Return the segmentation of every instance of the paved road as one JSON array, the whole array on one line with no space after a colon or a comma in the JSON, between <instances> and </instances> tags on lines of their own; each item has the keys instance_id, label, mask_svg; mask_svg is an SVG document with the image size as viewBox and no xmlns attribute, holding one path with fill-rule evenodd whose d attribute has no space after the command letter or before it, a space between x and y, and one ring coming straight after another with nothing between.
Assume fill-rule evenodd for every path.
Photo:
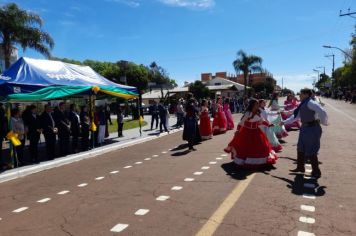
<instances>
[{"instance_id":1,"label":"paved road","mask_svg":"<svg viewBox=\"0 0 356 236\"><path fill-rule=\"evenodd\" d=\"M1 184L0 201L0 235L213 235L312 235L356 235L356 167L356 106L333 100L325 100L331 125L324 129L320 156L322 177L318 182L300 175L291 175L288 170L293 168L296 154L295 149L298 132L292 132L285 140L284 149L277 164L274 169L258 172L236 171L227 156L221 151L233 134L233 132L218 136L197 146L197 151L188 153L182 147L181 132L177 133L90 159L53 169Z\"/></svg>"}]
</instances>

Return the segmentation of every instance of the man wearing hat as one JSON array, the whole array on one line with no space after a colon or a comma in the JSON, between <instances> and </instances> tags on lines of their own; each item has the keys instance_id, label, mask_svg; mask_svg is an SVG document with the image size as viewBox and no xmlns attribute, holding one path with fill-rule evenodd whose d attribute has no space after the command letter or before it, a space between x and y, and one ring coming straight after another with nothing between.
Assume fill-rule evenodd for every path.
<instances>
[{"instance_id":1,"label":"man wearing hat","mask_svg":"<svg viewBox=\"0 0 356 236\"><path fill-rule=\"evenodd\" d=\"M301 102L299 106L294 110L294 114L289 118L281 123L284 124L290 124L300 119L302 124L299 135L297 147L297 168L290 171L295 172L305 172L304 162L305 164L305 159L309 159L311 161L312 169L312 176L316 178L321 178L321 172L319 168L318 155L317 157L320 147L320 141L322 133L322 129L320 123L324 125L328 125L328 117L326 112L321 106L321 105L312 99L312 90L307 88L300 90L300 98Z\"/></svg>"}]
</instances>

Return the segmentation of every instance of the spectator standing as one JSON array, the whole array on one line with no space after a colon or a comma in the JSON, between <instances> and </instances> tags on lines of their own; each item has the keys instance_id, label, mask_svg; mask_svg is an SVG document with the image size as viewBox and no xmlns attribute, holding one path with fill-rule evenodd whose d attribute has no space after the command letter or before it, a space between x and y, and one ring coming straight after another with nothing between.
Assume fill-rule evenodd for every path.
<instances>
[{"instance_id":1,"label":"spectator standing","mask_svg":"<svg viewBox=\"0 0 356 236\"><path fill-rule=\"evenodd\" d=\"M70 129L72 137L72 153L74 153L78 152L78 145L80 133L80 118L76 110L76 106L75 104L71 104L70 106L69 117L68 116L70 123Z\"/></svg>"},{"instance_id":2,"label":"spectator standing","mask_svg":"<svg viewBox=\"0 0 356 236\"><path fill-rule=\"evenodd\" d=\"M158 127L158 119L159 115L157 103L155 100L152 105L151 105L149 109L151 116L151 130L153 129L153 125L156 120L156 127L155 129L159 128Z\"/></svg>"},{"instance_id":3,"label":"spectator standing","mask_svg":"<svg viewBox=\"0 0 356 236\"><path fill-rule=\"evenodd\" d=\"M119 104L117 110L117 115L118 131L118 137L123 137L123 130L124 118L123 111L120 106Z\"/></svg>"},{"instance_id":4,"label":"spectator standing","mask_svg":"<svg viewBox=\"0 0 356 236\"><path fill-rule=\"evenodd\" d=\"M104 108L101 106L99 107L98 118L99 127L98 138L98 143L100 147L104 142L105 140L105 133L106 129L107 119Z\"/></svg>"},{"instance_id":5,"label":"spectator standing","mask_svg":"<svg viewBox=\"0 0 356 236\"><path fill-rule=\"evenodd\" d=\"M61 102L58 107L54 113L55 120L56 126L58 129L59 146L60 150L60 154L61 156L65 156L69 154L69 146L70 132L71 128L70 126L70 122L65 113L65 103Z\"/></svg>"},{"instance_id":6,"label":"spectator standing","mask_svg":"<svg viewBox=\"0 0 356 236\"><path fill-rule=\"evenodd\" d=\"M27 137L29 141L29 143L30 159L32 163L37 163L39 162L38 153L38 144L40 139L40 135L42 131L40 118L37 114L37 109L35 105L31 105L29 108L30 113L27 115L24 114L23 117L25 128L27 131Z\"/></svg>"},{"instance_id":7,"label":"spectator standing","mask_svg":"<svg viewBox=\"0 0 356 236\"><path fill-rule=\"evenodd\" d=\"M183 100L184 99L179 99L177 106L177 125L176 123L177 128L178 128L182 127L183 123L184 115Z\"/></svg>"},{"instance_id":8,"label":"spectator standing","mask_svg":"<svg viewBox=\"0 0 356 236\"><path fill-rule=\"evenodd\" d=\"M80 115L81 133L81 148L83 151L87 151L89 148L89 135L90 125L90 121L86 106L82 106L81 109Z\"/></svg>"},{"instance_id":9,"label":"spectator standing","mask_svg":"<svg viewBox=\"0 0 356 236\"><path fill-rule=\"evenodd\" d=\"M0 170L3 169L5 162L3 159L3 141L6 136L7 130L7 119L5 115L5 111L1 102L0 105L0 149Z\"/></svg>"},{"instance_id":10,"label":"spectator standing","mask_svg":"<svg viewBox=\"0 0 356 236\"><path fill-rule=\"evenodd\" d=\"M28 163L26 161L24 158L25 135L25 127L22 119L20 110L17 108L13 109L12 108L11 114L10 127L13 132L18 135L18 139L19 139L21 143L20 145L15 147L15 150L17 158L18 163L17 164L18 166L22 166Z\"/></svg>"},{"instance_id":11,"label":"spectator standing","mask_svg":"<svg viewBox=\"0 0 356 236\"><path fill-rule=\"evenodd\" d=\"M40 118L42 131L44 135L46 144L46 149L47 155L46 159L49 160L53 160L55 156L55 152L56 136L58 130L56 127L55 122L52 115L52 108L48 103L45 107L45 111L42 113Z\"/></svg>"},{"instance_id":12,"label":"spectator standing","mask_svg":"<svg viewBox=\"0 0 356 236\"><path fill-rule=\"evenodd\" d=\"M166 122L167 116L167 109L164 105L164 101L162 100L161 100L158 106L158 109L160 121L160 132L163 132L163 127L165 131L165 132L169 132L167 128Z\"/></svg>"}]
</instances>

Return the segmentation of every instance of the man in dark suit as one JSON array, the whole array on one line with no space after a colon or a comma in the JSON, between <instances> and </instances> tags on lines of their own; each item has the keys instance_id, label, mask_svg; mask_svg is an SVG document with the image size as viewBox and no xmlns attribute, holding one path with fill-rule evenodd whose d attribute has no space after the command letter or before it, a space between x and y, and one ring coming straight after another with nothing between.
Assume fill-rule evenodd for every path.
<instances>
[{"instance_id":1,"label":"man in dark suit","mask_svg":"<svg viewBox=\"0 0 356 236\"><path fill-rule=\"evenodd\" d=\"M29 141L29 143L30 159L32 163L37 163L39 162L38 155L38 143L40 139L41 127L41 123L40 119L37 114L36 107L35 105L31 105L29 108L29 113L27 113L23 114L23 119L25 127L27 131L27 137Z\"/></svg>"},{"instance_id":2,"label":"man in dark suit","mask_svg":"<svg viewBox=\"0 0 356 236\"><path fill-rule=\"evenodd\" d=\"M0 148L0 170L2 170L4 168L5 162L3 159L3 153L2 146L5 136L6 138L7 130L7 120L5 112L5 110L2 103L0 103Z\"/></svg>"},{"instance_id":3,"label":"man in dark suit","mask_svg":"<svg viewBox=\"0 0 356 236\"><path fill-rule=\"evenodd\" d=\"M158 108L156 101L154 101L154 103L149 107L149 111L151 115L151 131L153 128L154 122L156 122L156 130L158 127L158 119L159 115Z\"/></svg>"},{"instance_id":4,"label":"man in dark suit","mask_svg":"<svg viewBox=\"0 0 356 236\"><path fill-rule=\"evenodd\" d=\"M80 118L76 110L76 108L75 104L71 104L70 107L69 115L68 119L69 117L72 139L72 152L74 153L78 152L78 143L80 132Z\"/></svg>"},{"instance_id":5,"label":"man in dark suit","mask_svg":"<svg viewBox=\"0 0 356 236\"><path fill-rule=\"evenodd\" d=\"M55 156L55 151L56 137L57 129L55 125L55 122L52 115L52 107L48 103L45 107L45 111L42 113L40 118L42 131L44 135L46 144L47 155L46 159L49 160L53 160Z\"/></svg>"},{"instance_id":6,"label":"man in dark suit","mask_svg":"<svg viewBox=\"0 0 356 236\"><path fill-rule=\"evenodd\" d=\"M60 150L60 154L61 156L65 156L69 154L69 149L70 129L70 123L65 113L65 103L61 102L58 107L59 108L55 110L54 115L55 122L58 129L59 146Z\"/></svg>"},{"instance_id":7,"label":"man in dark suit","mask_svg":"<svg viewBox=\"0 0 356 236\"><path fill-rule=\"evenodd\" d=\"M166 121L167 117L167 109L165 105L164 106L164 102L165 101L161 100L158 106L158 109L160 121L160 130L161 134L163 132L162 125L163 127L165 132L169 132L166 125L167 119Z\"/></svg>"}]
</instances>

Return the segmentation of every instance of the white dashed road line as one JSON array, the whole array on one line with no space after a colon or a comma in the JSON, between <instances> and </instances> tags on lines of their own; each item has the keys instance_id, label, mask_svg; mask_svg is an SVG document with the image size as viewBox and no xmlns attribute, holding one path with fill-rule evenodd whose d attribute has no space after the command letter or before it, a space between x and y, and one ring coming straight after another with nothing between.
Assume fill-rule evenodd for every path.
<instances>
[{"instance_id":1,"label":"white dashed road line","mask_svg":"<svg viewBox=\"0 0 356 236\"><path fill-rule=\"evenodd\" d=\"M101 180L105 178L106 177L103 176L95 178L95 180Z\"/></svg>"},{"instance_id":2,"label":"white dashed road line","mask_svg":"<svg viewBox=\"0 0 356 236\"><path fill-rule=\"evenodd\" d=\"M84 187L88 185L88 183L83 183L76 186L80 187Z\"/></svg>"},{"instance_id":3,"label":"white dashed road line","mask_svg":"<svg viewBox=\"0 0 356 236\"><path fill-rule=\"evenodd\" d=\"M151 158L146 158L143 160L147 161L151 160Z\"/></svg>"},{"instance_id":4,"label":"white dashed road line","mask_svg":"<svg viewBox=\"0 0 356 236\"><path fill-rule=\"evenodd\" d=\"M135 215L140 216L146 215L149 211L149 209L140 209L136 211L135 214Z\"/></svg>"},{"instance_id":5,"label":"white dashed road line","mask_svg":"<svg viewBox=\"0 0 356 236\"><path fill-rule=\"evenodd\" d=\"M56 193L59 195L63 195L69 193L71 191L66 190Z\"/></svg>"},{"instance_id":6,"label":"white dashed road line","mask_svg":"<svg viewBox=\"0 0 356 236\"><path fill-rule=\"evenodd\" d=\"M306 205L301 205L301 210L312 212L315 212L315 207L314 206Z\"/></svg>"},{"instance_id":7,"label":"white dashed road line","mask_svg":"<svg viewBox=\"0 0 356 236\"><path fill-rule=\"evenodd\" d=\"M15 213L19 213L24 211L28 209L28 207L23 207L16 209L11 212Z\"/></svg>"},{"instance_id":8,"label":"white dashed road line","mask_svg":"<svg viewBox=\"0 0 356 236\"><path fill-rule=\"evenodd\" d=\"M175 186L170 189L174 191L178 191L184 188L181 186Z\"/></svg>"},{"instance_id":9,"label":"white dashed road line","mask_svg":"<svg viewBox=\"0 0 356 236\"><path fill-rule=\"evenodd\" d=\"M303 194L303 196L302 194L303 198L312 199L316 199L316 196L311 194Z\"/></svg>"},{"instance_id":10,"label":"white dashed road line","mask_svg":"<svg viewBox=\"0 0 356 236\"><path fill-rule=\"evenodd\" d=\"M158 197L155 199L158 201L165 201L169 199L171 197L169 196L162 195Z\"/></svg>"},{"instance_id":11,"label":"white dashed road line","mask_svg":"<svg viewBox=\"0 0 356 236\"><path fill-rule=\"evenodd\" d=\"M167 151L163 151L160 153L165 154L167 153Z\"/></svg>"},{"instance_id":12,"label":"white dashed road line","mask_svg":"<svg viewBox=\"0 0 356 236\"><path fill-rule=\"evenodd\" d=\"M136 165L142 164L144 162L135 162Z\"/></svg>"},{"instance_id":13,"label":"white dashed road line","mask_svg":"<svg viewBox=\"0 0 356 236\"><path fill-rule=\"evenodd\" d=\"M116 174L120 172L117 170L113 171L111 171L110 174Z\"/></svg>"},{"instance_id":14,"label":"white dashed road line","mask_svg":"<svg viewBox=\"0 0 356 236\"><path fill-rule=\"evenodd\" d=\"M128 224L124 224L120 223L116 225L109 231L117 233L121 232L129 226Z\"/></svg>"},{"instance_id":15,"label":"white dashed road line","mask_svg":"<svg viewBox=\"0 0 356 236\"><path fill-rule=\"evenodd\" d=\"M132 168L132 166L126 166L122 168L129 169L127 168Z\"/></svg>"},{"instance_id":16,"label":"white dashed road line","mask_svg":"<svg viewBox=\"0 0 356 236\"><path fill-rule=\"evenodd\" d=\"M307 173L311 173L313 171L310 169L306 169L305 172Z\"/></svg>"},{"instance_id":17,"label":"white dashed road line","mask_svg":"<svg viewBox=\"0 0 356 236\"><path fill-rule=\"evenodd\" d=\"M210 168L209 166L204 166L200 169L206 170Z\"/></svg>"},{"instance_id":18,"label":"white dashed road line","mask_svg":"<svg viewBox=\"0 0 356 236\"><path fill-rule=\"evenodd\" d=\"M216 160L223 160L223 158L219 157L217 157Z\"/></svg>"},{"instance_id":19,"label":"white dashed road line","mask_svg":"<svg viewBox=\"0 0 356 236\"><path fill-rule=\"evenodd\" d=\"M299 221L303 223L314 224L315 223L315 219L311 217L305 217L303 216L299 218Z\"/></svg>"},{"instance_id":20,"label":"white dashed road line","mask_svg":"<svg viewBox=\"0 0 356 236\"><path fill-rule=\"evenodd\" d=\"M186 182L190 182L194 181L194 178L185 178L184 181Z\"/></svg>"},{"instance_id":21,"label":"white dashed road line","mask_svg":"<svg viewBox=\"0 0 356 236\"><path fill-rule=\"evenodd\" d=\"M36 201L39 203L43 203L47 202L51 200L51 198L46 198Z\"/></svg>"},{"instance_id":22,"label":"white dashed road line","mask_svg":"<svg viewBox=\"0 0 356 236\"><path fill-rule=\"evenodd\" d=\"M214 161L210 161L212 162L209 162L209 164L216 164L218 162Z\"/></svg>"},{"instance_id":23,"label":"white dashed road line","mask_svg":"<svg viewBox=\"0 0 356 236\"><path fill-rule=\"evenodd\" d=\"M204 173L202 172L195 172L192 174L197 175L202 175Z\"/></svg>"},{"instance_id":24,"label":"white dashed road line","mask_svg":"<svg viewBox=\"0 0 356 236\"><path fill-rule=\"evenodd\" d=\"M152 155L152 157L158 157L160 155Z\"/></svg>"},{"instance_id":25,"label":"white dashed road line","mask_svg":"<svg viewBox=\"0 0 356 236\"><path fill-rule=\"evenodd\" d=\"M297 236L315 236L315 234L313 233L302 231L298 231L298 232Z\"/></svg>"},{"instance_id":26,"label":"white dashed road line","mask_svg":"<svg viewBox=\"0 0 356 236\"><path fill-rule=\"evenodd\" d=\"M221 154L220 156L225 157L229 156L226 154Z\"/></svg>"}]
</instances>

